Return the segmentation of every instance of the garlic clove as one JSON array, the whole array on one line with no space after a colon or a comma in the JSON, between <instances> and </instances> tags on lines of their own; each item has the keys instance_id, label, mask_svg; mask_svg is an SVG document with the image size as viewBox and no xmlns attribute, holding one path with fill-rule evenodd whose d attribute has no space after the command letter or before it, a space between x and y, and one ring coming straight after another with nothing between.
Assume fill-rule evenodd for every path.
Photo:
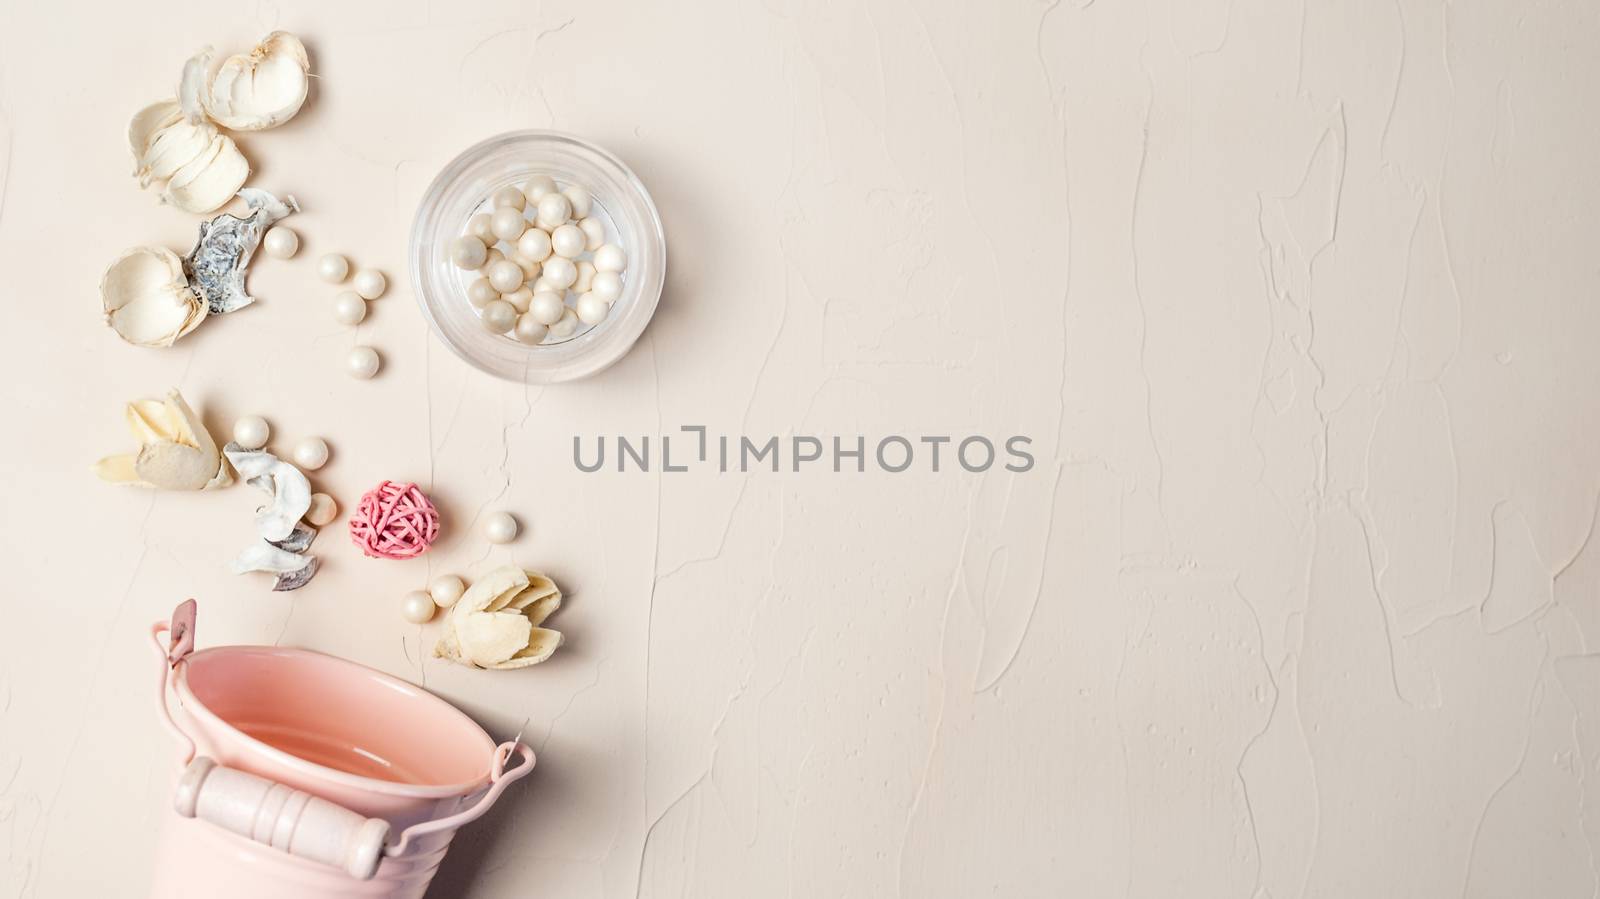
<instances>
[{"instance_id":1,"label":"garlic clove","mask_svg":"<svg viewBox=\"0 0 1600 899\"><path fill-rule=\"evenodd\" d=\"M147 187L152 183L168 181L184 168L210 151L219 138L215 127L209 123L193 124L181 119L157 132L153 137L136 172L142 187Z\"/></svg>"},{"instance_id":2,"label":"garlic clove","mask_svg":"<svg viewBox=\"0 0 1600 899\"><path fill-rule=\"evenodd\" d=\"M166 100L150 104L135 114L129 125L128 136L130 148L136 160L136 174L157 133L183 119L181 108L175 100Z\"/></svg>"},{"instance_id":3,"label":"garlic clove","mask_svg":"<svg viewBox=\"0 0 1600 899\"><path fill-rule=\"evenodd\" d=\"M109 266L101 282L101 292L106 320L122 339L135 345L164 347L193 330L206 316L206 307L189 287L183 271L182 261L171 251L161 247L139 247L127 251Z\"/></svg>"},{"instance_id":4,"label":"garlic clove","mask_svg":"<svg viewBox=\"0 0 1600 899\"><path fill-rule=\"evenodd\" d=\"M222 62L201 95L207 112L215 121L232 130L251 131L271 128L286 122L298 112L307 97L309 82L309 61L303 44L295 35L275 30L248 54L231 56Z\"/></svg>"},{"instance_id":5,"label":"garlic clove","mask_svg":"<svg viewBox=\"0 0 1600 899\"><path fill-rule=\"evenodd\" d=\"M248 178L250 171L248 163L231 138L218 133L208 149L173 174L163 195L163 200L187 212L204 213L218 209L234 197Z\"/></svg>"}]
</instances>

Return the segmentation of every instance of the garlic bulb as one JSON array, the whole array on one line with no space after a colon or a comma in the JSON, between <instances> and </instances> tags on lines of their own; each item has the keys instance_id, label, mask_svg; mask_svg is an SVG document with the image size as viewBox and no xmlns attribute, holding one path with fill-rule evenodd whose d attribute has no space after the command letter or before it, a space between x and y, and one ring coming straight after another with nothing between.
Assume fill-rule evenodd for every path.
<instances>
[{"instance_id":1,"label":"garlic bulb","mask_svg":"<svg viewBox=\"0 0 1600 899\"><path fill-rule=\"evenodd\" d=\"M180 394L172 389L164 400L140 400L129 403L126 408L127 424L141 445L137 453L105 457L94 466L95 473L108 482L167 489L195 490L226 486L232 481L226 462L222 458L214 441Z\"/></svg>"},{"instance_id":2,"label":"garlic bulb","mask_svg":"<svg viewBox=\"0 0 1600 899\"><path fill-rule=\"evenodd\" d=\"M201 95L207 114L218 123L231 130L252 131L271 128L286 122L296 114L307 97L309 63L305 47L297 37L284 31L274 31L247 55L233 55L223 61Z\"/></svg>"},{"instance_id":3,"label":"garlic bulb","mask_svg":"<svg viewBox=\"0 0 1600 899\"><path fill-rule=\"evenodd\" d=\"M248 163L231 138L218 132L210 122L192 119L177 101L168 100L152 104L134 115L127 133L135 161L135 175L144 189L153 185L163 188L162 200L190 213L210 212L226 204L243 185L250 172Z\"/></svg>"},{"instance_id":4,"label":"garlic bulb","mask_svg":"<svg viewBox=\"0 0 1600 899\"><path fill-rule=\"evenodd\" d=\"M126 252L111 264L100 283L106 322L123 339L135 345L159 347L171 346L177 339L193 330L207 316L207 307L189 286L182 262L176 254L164 247L138 247Z\"/></svg>"},{"instance_id":5,"label":"garlic bulb","mask_svg":"<svg viewBox=\"0 0 1600 899\"><path fill-rule=\"evenodd\" d=\"M514 566L506 566L490 572L472 584L451 608L445 624L445 630L434 650L435 656L473 667L504 670L526 667L547 660L562 643L562 633L539 626L561 605L561 592L549 577Z\"/></svg>"}]
</instances>

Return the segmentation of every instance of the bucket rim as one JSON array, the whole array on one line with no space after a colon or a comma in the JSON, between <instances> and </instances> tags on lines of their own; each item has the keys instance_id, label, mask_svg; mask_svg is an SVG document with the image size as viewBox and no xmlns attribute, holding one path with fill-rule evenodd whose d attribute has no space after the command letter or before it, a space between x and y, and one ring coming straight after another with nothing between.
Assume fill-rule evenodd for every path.
<instances>
[{"instance_id":1,"label":"bucket rim","mask_svg":"<svg viewBox=\"0 0 1600 899\"><path fill-rule=\"evenodd\" d=\"M309 649L255 645L226 645L191 652L173 672L172 682L183 709L206 723L224 728L247 745L276 762L303 775L333 782L342 786L395 798L420 799L440 799L468 796L488 786L497 745L483 727L453 704L423 688L387 673L341 657ZM306 760L262 741L241 730L215 713L196 696L188 684L188 661L203 656L218 656L228 654L251 654L277 656L308 656L354 669L379 680L392 689L439 705L471 727L483 744L484 772L474 780L455 784L439 785L410 784L361 776Z\"/></svg>"}]
</instances>

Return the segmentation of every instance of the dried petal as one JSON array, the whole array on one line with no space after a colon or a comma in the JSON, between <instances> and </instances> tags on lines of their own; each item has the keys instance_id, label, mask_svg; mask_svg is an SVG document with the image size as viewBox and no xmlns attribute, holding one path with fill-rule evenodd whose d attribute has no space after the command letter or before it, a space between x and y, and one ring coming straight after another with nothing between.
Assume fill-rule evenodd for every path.
<instances>
[{"instance_id":1,"label":"dried petal","mask_svg":"<svg viewBox=\"0 0 1600 899\"><path fill-rule=\"evenodd\" d=\"M476 581L451 608L444 631L434 650L436 656L480 668L509 669L529 666L548 659L563 640L559 632L538 626L561 605L561 594L552 579L511 565L487 573Z\"/></svg>"}]
</instances>

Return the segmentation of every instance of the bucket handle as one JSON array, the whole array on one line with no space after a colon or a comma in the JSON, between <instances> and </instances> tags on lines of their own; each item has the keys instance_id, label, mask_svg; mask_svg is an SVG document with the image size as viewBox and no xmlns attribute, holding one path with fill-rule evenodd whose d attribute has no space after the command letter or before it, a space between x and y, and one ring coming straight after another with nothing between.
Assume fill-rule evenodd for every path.
<instances>
[{"instance_id":1,"label":"bucket handle","mask_svg":"<svg viewBox=\"0 0 1600 899\"><path fill-rule=\"evenodd\" d=\"M187 766L196 755L196 747L192 738L177 724L170 711L167 698L169 677L185 660L194 647L194 636L197 608L197 602L191 597L176 608L170 621L159 621L153 624L150 631L153 644L162 661L157 698L157 707L160 719L180 744L179 767Z\"/></svg>"}]
</instances>

